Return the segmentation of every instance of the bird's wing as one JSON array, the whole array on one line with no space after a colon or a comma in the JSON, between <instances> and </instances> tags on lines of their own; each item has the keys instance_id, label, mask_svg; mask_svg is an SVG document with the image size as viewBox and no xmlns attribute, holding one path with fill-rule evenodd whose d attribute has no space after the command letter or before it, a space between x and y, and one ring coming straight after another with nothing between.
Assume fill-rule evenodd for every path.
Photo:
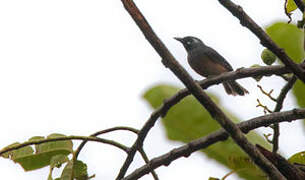
<instances>
[{"instance_id":1,"label":"bird's wing","mask_svg":"<svg viewBox=\"0 0 305 180\"><path fill-rule=\"evenodd\" d=\"M212 59L223 66L230 71L233 71L233 69L231 65L226 61L224 57L222 57L217 51L216 52L213 48L207 47L206 46L204 54L210 58L211 59Z\"/></svg>"}]
</instances>

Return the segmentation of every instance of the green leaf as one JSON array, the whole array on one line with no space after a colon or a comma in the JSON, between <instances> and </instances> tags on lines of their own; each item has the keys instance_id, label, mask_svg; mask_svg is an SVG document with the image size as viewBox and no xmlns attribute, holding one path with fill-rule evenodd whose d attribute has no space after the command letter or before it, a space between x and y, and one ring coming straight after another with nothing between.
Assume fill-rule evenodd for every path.
<instances>
[{"instance_id":1,"label":"green leaf","mask_svg":"<svg viewBox=\"0 0 305 180\"><path fill-rule=\"evenodd\" d=\"M261 58L266 65L271 65L275 62L277 58L275 54L274 54L268 49L264 49L261 54Z\"/></svg>"},{"instance_id":2,"label":"green leaf","mask_svg":"<svg viewBox=\"0 0 305 180\"><path fill-rule=\"evenodd\" d=\"M88 179L87 166L86 164L81 161L77 160L75 163L74 168L74 177L78 180L86 180Z\"/></svg>"},{"instance_id":3,"label":"green leaf","mask_svg":"<svg viewBox=\"0 0 305 180\"><path fill-rule=\"evenodd\" d=\"M296 98L297 103L299 106L300 107L305 107L305 84L301 81L299 80L298 79L293 87L293 91L294 95Z\"/></svg>"},{"instance_id":4,"label":"green leaf","mask_svg":"<svg viewBox=\"0 0 305 180\"><path fill-rule=\"evenodd\" d=\"M228 162L230 167L235 170L241 169L244 168L256 168L256 167L252 162L250 158L245 156L239 157L241 156L232 156L228 158Z\"/></svg>"},{"instance_id":5,"label":"green leaf","mask_svg":"<svg viewBox=\"0 0 305 180\"><path fill-rule=\"evenodd\" d=\"M3 157L9 158L15 162L20 164L26 172L27 171L33 170L37 169L50 165L50 160L51 160L53 156L60 155L66 155L70 154L73 150L72 148L73 146L72 141L68 140L64 141L59 141L44 143L36 145L35 146L35 154L32 146L28 146L9 152L4 154ZM36 136L29 139L29 142L37 142L44 139L44 137L40 136ZM47 137L47 139L59 137L64 137L64 135L58 134L52 134ZM14 145L7 146L10 147L15 146L19 144L17 143L12 144Z\"/></svg>"},{"instance_id":6,"label":"green leaf","mask_svg":"<svg viewBox=\"0 0 305 180\"><path fill-rule=\"evenodd\" d=\"M6 158L11 158L14 154L15 151L9 151L1 155L1 157ZM13 143L3 148L2 150L6 150L17 146L21 144L18 142L14 142L16 143Z\"/></svg>"},{"instance_id":7,"label":"green leaf","mask_svg":"<svg viewBox=\"0 0 305 180\"><path fill-rule=\"evenodd\" d=\"M68 157L66 155L60 154L58 155L56 155L51 158L50 163L50 167L52 168L56 168L54 167L59 168L60 168L62 164L69 161Z\"/></svg>"},{"instance_id":8,"label":"green leaf","mask_svg":"<svg viewBox=\"0 0 305 180\"><path fill-rule=\"evenodd\" d=\"M253 76L254 79L258 82L264 77L260 75L256 75L258 76ZM254 64L249 67L251 68L255 68L262 67L262 66L258 64Z\"/></svg>"},{"instance_id":9,"label":"green leaf","mask_svg":"<svg viewBox=\"0 0 305 180\"><path fill-rule=\"evenodd\" d=\"M304 33L299 29L298 29L296 25L284 23L285 22L276 22L266 28L267 33L271 38L279 47L283 48L290 58L296 62L299 63L304 59L304 52L303 45Z\"/></svg>"},{"instance_id":10,"label":"green leaf","mask_svg":"<svg viewBox=\"0 0 305 180\"><path fill-rule=\"evenodd\" d=\"M74 175L74 179L79 180L88 180L87 165L81 161L77 160L74 165L73 173ZM72 171L73 165L72 161L69 161L65 167L63 171L60 179L63 180L70 180L72 175Z\"/></svg>"},{"instance_id":11,"label":"green leaf","mask_svg":"<svg viewBox=\"0 0 305 180\"><path fill-rule=\"evenodd\" d=\"M211 177L210 176L208 180L221 180L219 178Z\"/></svg>"},{"instance_id":12,"label":"green leaf","mask_svg":"<svg viewBox=\"0 0 305 180\"><path fill-rule=\"evenodd\" d=\"M267 32L276 43L282 48L286 51L286 52L295 62L300 63L304 58L304 50L303 46L304 38L304 33L294 25L280 22L277 22L267 27L266 30ZM294 86L293 88L293 92L299 106L301 107L305 107L305 97L304 99L305 86L302 82L298 80Z\"/></svg>"},{"instance_id":13,"label":"green leaf","mask_svg":"<svg viewBox=\"0 0 305 180\"><path fill-rule=\"evenodd\" d=\"M228 158L228 163L230 168L234 170L235 172L239 172L243 171L244 173L251 174L251 176L262 177L264 176L264 173L261 171L259 171L258 167L254 164L250 158L245 156L239 156L233 155Z\"/></svg>"},{"instance_id":14,"label":"green leaf","mask_svg":"<svg viewBox=\"0 0 305 180\"><path fill-rule=\"evenodd\" d=\"M72 161L69 161L66 165L61 175L60 180L71 180L72 176L72 171L73 165Z\"/></svg>"},{"instance_id":15,"label":"green leaf","mask_svg":"<svg viewBox=\"0 0 305 180\"><path fill-rule=\"evenodd\" d=\"M194 97L188 96L180 102L171 108L165 118L161 119L166 131L167 137L171 140L186 142L205 136L219 129L220 127L216 121L212 119L208 112L202 107ZM219 142L201 151L207 155L207 156L228 167L229 165L227 159L234 154L234 155L239 156L245 156L245 154L231 139L227 139L229 140L223 142ZM161 105L165 99L170 97L174 95L178 90L178 88L168 85L160 85L152 88L145 93L144 97L155 109ZM247 136L252 143L256 143L267 147L271 146L259 135L252 131ZM248 179L257 179L257 177L252 175L248 173L240 172L239 175ZM229 117L235 122L239 122L238 118L236 118L233 114L222 108ZM219 105L221 105L217 97L211 94L208 95L213 99L213 101Z\"/></svg>"},{"instance_id":16,"label":"green leaf","mask_svg":"<svg viewBox=\"0 0 305 180\"><path fill-rule=\"evenodd\" d=\"M295 154L291 156L288 160L290 163L294 163L305 164L305 151L301 152Z\"/></svg>"},{"instance_id":17,"label":"green leaf","mask_svg":"<svg viewBox=\"0 0 305 180\"><path fill-rule=\"evenodd\" d=\"M297 9L297 7L294 1L295 0L287 0L286 9L287 13L291 13L293 11Z\"/></svg>"}]
</instances>

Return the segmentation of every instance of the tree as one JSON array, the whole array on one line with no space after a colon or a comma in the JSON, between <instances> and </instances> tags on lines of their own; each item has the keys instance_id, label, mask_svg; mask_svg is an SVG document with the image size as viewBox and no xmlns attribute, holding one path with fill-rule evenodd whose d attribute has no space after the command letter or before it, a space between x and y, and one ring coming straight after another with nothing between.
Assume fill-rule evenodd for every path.
<instances>
[{"instance_id":1,"label":"tree","mask_svg":"<svg viewBox=\"0 0 305 180\"><path fill-rule=\"evenodd\" d=\"M301 32L293 25L288 25L284 23L277 23L267 28L266 33L238 6L230 1L218 0L225 7L259 38L262 44L276 55L284 65L246 68L204 80L198 83L193 79L175 59L156 35L135 4L129 0L122 0L125 7L151 44L162 58L162 63L174 73L183 83L187 88L179 91L174 87L165 85L156 87L148 91L144 96L156 109L140 131L127 127L117 127L98 132L89 137L77 136L65 136L57 134L53 134L47 137L33 137L27 142L20 144L13 144L3 149L0 153L5 157L10 158L19 163L26 169L36 169L47 165L51 167L50 179L52 179L52 169L66 163L62 176L72 179L73 174L77 180L90 178L86 171L86 165L76 159L78 154L87 141L96 141L112 145L125 151L128 155L121 169L117 179L137 179L150 171L157 180L157 175L153 170L162 165L168 165L179 157L188 156L192 153L201 149L209 156L224 164L229 166L225 159L230 159L231 166L243 177L250 179L261 176L262 171L273 179L300 179L304 176L300 165L290 163L276 154L278 149L279 123L305 118L305 110L301 108L283 112L279 112L287 93L292 87L300 105L302 108L304 101L303 97L305 79L304 64L296 64L304 58L303 48L295 40L301 41ZM276 108L272 111L258 101L258 106L263 108L266 113L271 113L236 125L233 121L233 117L221 109L216 97L209 96L203 90L215 84L231 79L251 77L258 79L262 76L278 75L288 81L277 98L271 96L272 91L267 92L260 86L261 91L276 103ZM187 144L171 151L164 155L153 159L149 161L142 147L146 136L159 117L162 117L170 139L187 142ZM95 137L98 135L117 130L126 130L137 134L137 139L132 147L128 147L113 141ZM255 146L248 140L255 139L259 145L269 146L266 142L255 134L249 134L248 139L242 134L259 127L273 125L274 133L273 140L269 140L273 145L273 154L260 146ZM147 164L125 177L127 170L137 150L141 153ZM71 144L71 139L78 139L85 140L74 153ZM229 136L233 139L213 147L205 150L208 146L217 142L226 140ZM301 162L297 159L303 156L301 152L290 158L291 162ZM198 112L197 116L190 117L190 111ZM300 10L304 11L303 4L297 1ZM36 144L36 154L33 154L32 144ZM66 154L73 153L73 157L70 161ZM210 134L220 126L224 129ZM285 7L290 7L293 1L288 1ZM204 132L203 130L207 123L211 126ZM191 93L194 97L184 98ZM294 9L287 8L287 14ZM223 153L222 149L231 150ZM230 156L234 152L237 157ZM255 167L252 162L258 166L260 170ZM296 36L293 41L292 34ZM240 168L247 167L245 171ZM286 75L293 72L292 76ZM289 38L283 38L286 34ZM250 158L245 157L246 153Z\"/></svg>"}]
</instances>

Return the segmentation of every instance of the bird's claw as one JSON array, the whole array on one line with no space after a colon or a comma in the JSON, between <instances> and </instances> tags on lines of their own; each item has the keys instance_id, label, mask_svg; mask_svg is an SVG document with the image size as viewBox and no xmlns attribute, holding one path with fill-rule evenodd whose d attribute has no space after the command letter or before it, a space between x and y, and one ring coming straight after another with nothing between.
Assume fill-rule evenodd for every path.
<instances>
[{"instance_id":1,"label":"bird's claw","mask_svg":"<svg viewBox=\"0 0 305 180\"><path fill-rule=\"evenodd\" d=\"M243 69L245 68L243 67L241 67L235 70L238 72L239 72Z\"/></svg>"}]
</instances>

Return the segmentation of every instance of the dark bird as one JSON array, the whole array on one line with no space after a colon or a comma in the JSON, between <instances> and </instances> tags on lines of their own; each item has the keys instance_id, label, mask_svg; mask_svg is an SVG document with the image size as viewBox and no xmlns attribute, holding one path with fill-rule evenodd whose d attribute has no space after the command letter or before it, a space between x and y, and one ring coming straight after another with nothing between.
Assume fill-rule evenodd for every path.
<instances>
[{"instance_id":1,"label":"dark bird","mask_svg":"<svg viewBox=\"0 0 305 180\"><path fill-rule=\"evenodd\" d=\"M188 36L183 38L179 38L175 37L176 40L182 43L188 54L187 59L189 64L193 70L202 76L207 77L219 75L225 72L233 71L233 69L229 63L216 51L212 48L205 45L199 38ZM239 95L243 96L249 92L235 81L234 80L230 80L223 83L224 88L228 95Z\"/></svg>"}]
</instances>

